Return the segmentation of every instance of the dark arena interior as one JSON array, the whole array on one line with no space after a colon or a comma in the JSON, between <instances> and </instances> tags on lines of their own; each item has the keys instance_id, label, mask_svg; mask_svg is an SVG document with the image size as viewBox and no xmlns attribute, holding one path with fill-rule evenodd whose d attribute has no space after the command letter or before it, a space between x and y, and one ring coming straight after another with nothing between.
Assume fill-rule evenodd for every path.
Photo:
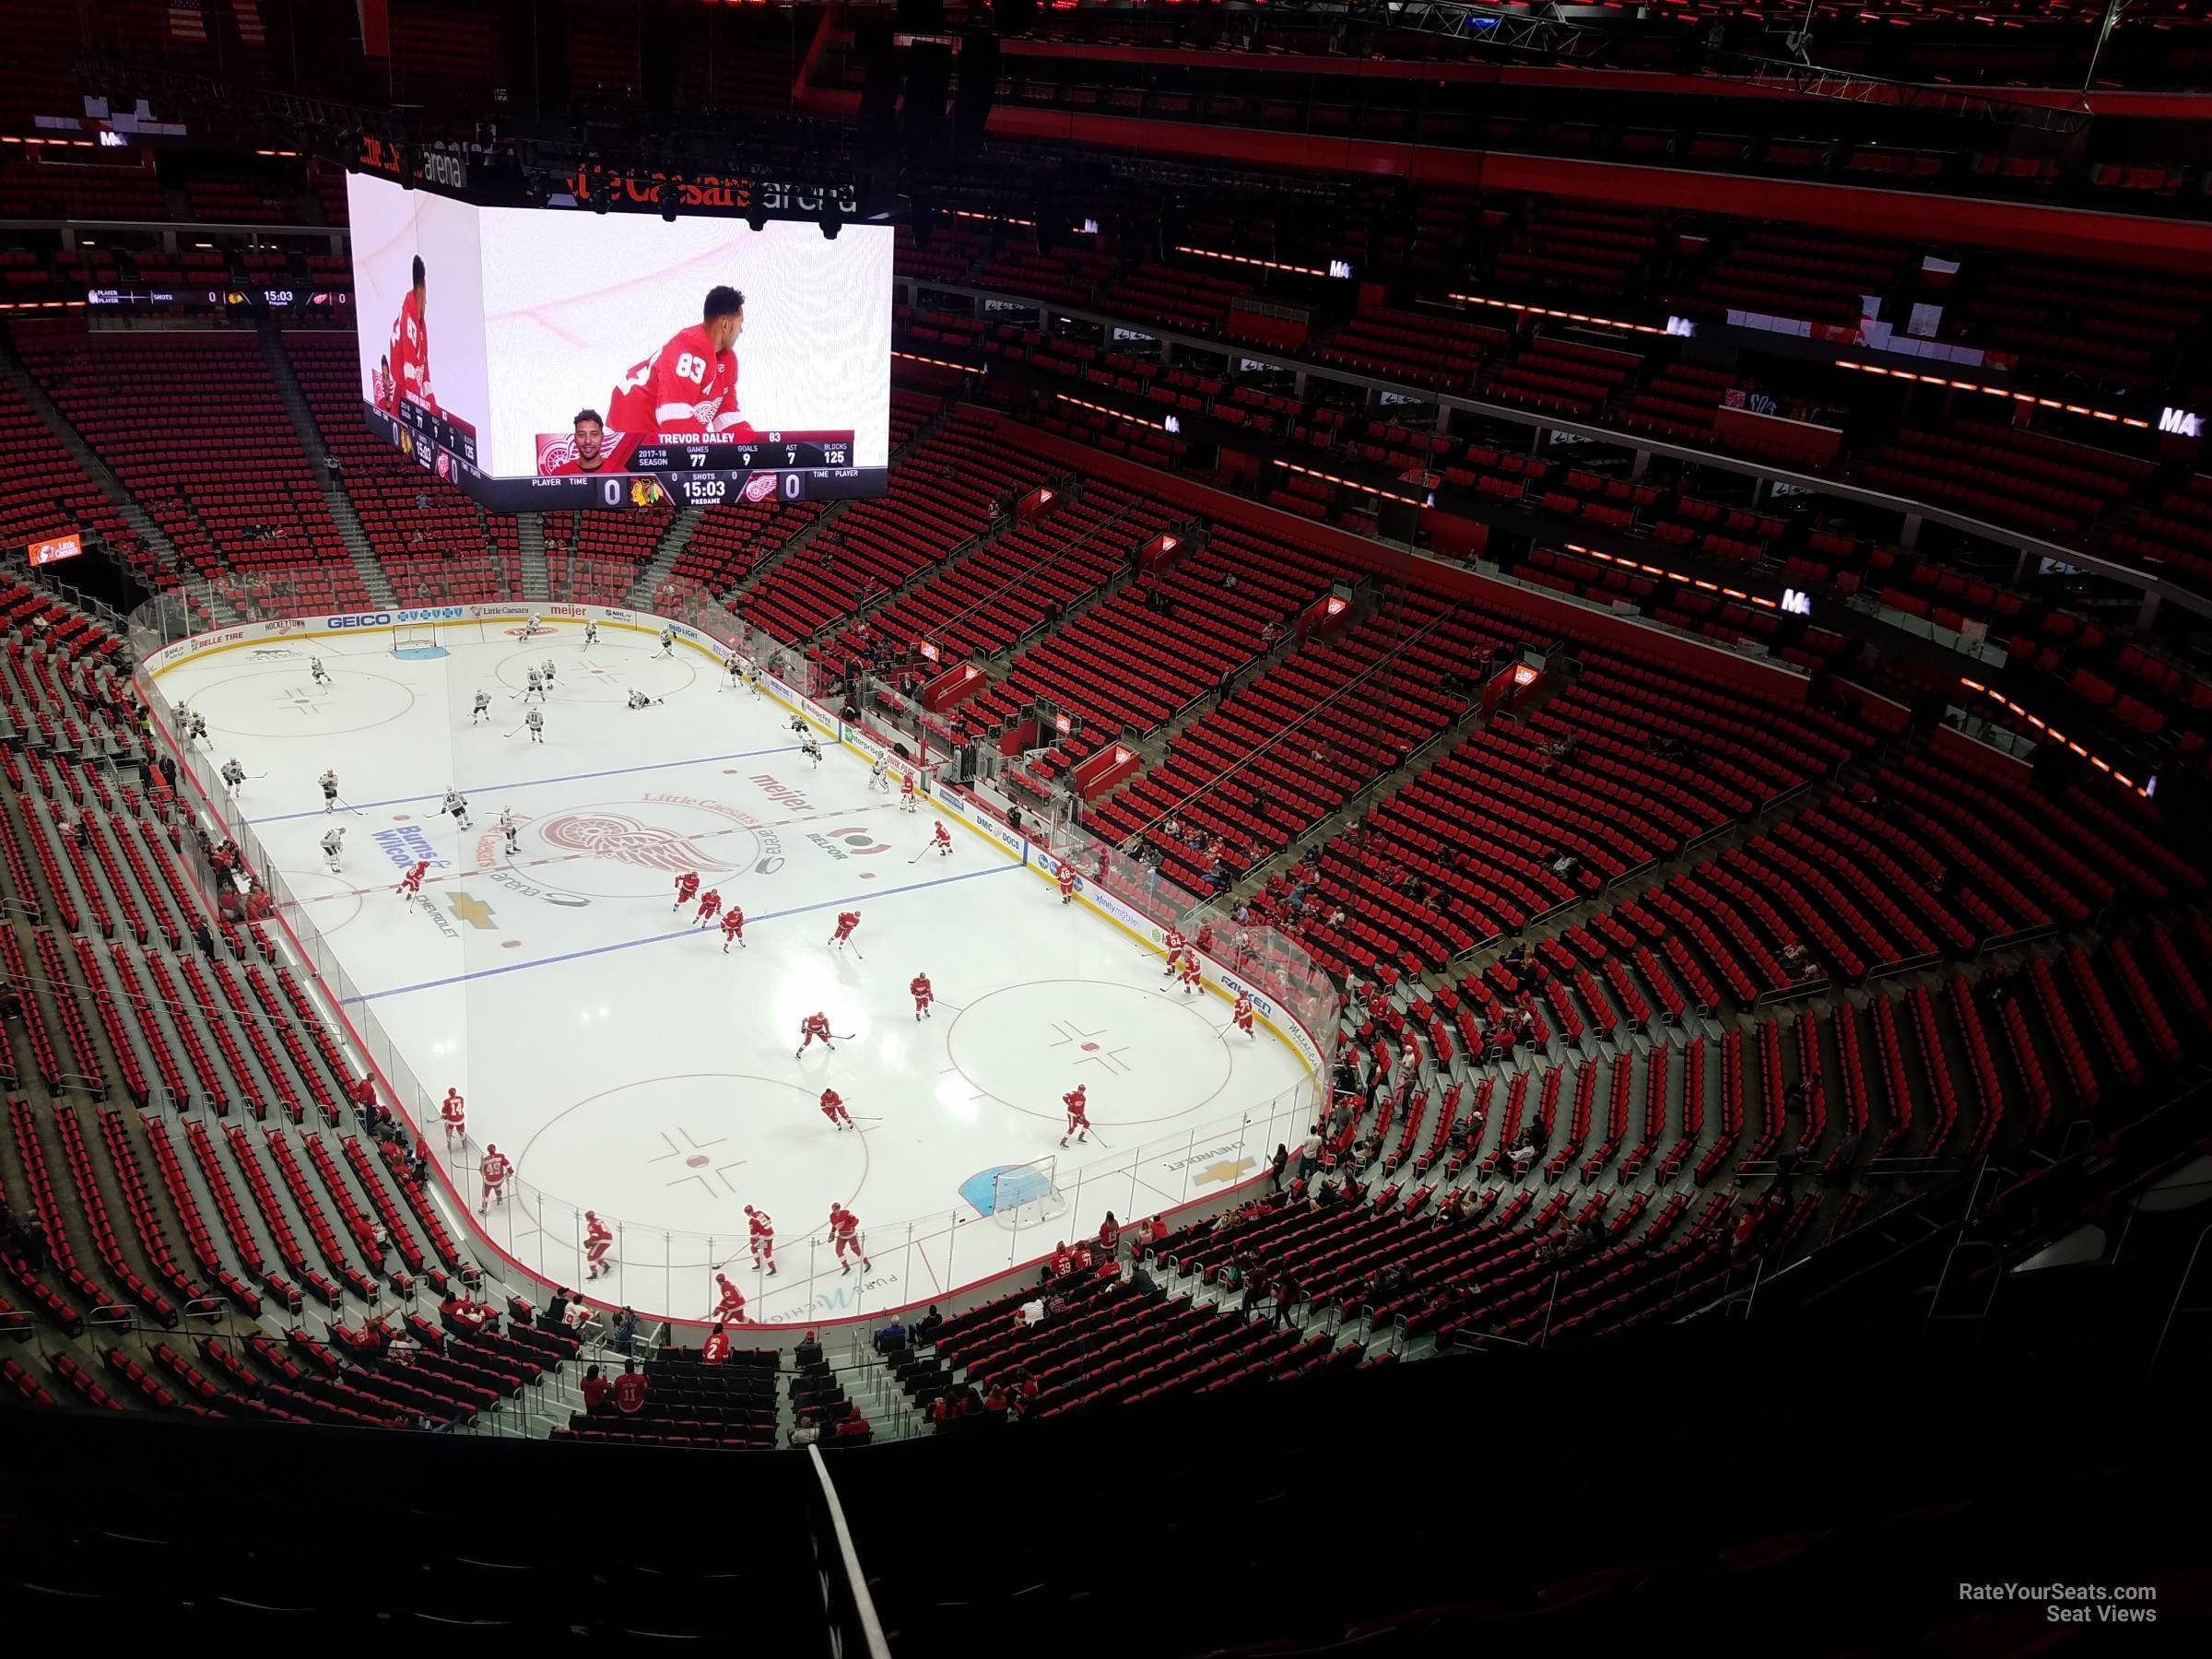
<instances>
[{"instance_id":1,"label":"dark arena interior","mask_svg":"<svg viewBox=\"0 0 2212 1659\"><path fill-rule=\"evenodd\" d=\"M1702 1651L1984 1656L2205 1650L2212 1557L2201 1514L2212 1324L2212 6L2200 0L1390 1L0 0L0 1630L18 1641L658 1645L725 1640L778 1655L944 1656L1005 1637L1045 1656L1562 1653L1679 1639Z\"/></svg>"}]
</instances>

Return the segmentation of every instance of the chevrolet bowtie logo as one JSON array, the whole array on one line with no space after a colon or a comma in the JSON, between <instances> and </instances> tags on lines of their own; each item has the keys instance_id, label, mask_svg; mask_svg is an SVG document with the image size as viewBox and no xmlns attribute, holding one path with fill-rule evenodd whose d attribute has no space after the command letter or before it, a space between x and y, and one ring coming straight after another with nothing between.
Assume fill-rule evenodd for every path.
<instances>
[{"instance_id":1,"label":"chevrolet bowtie logo","mask_svg":"<svg viewBox=\"0 0 2212 1659\"><path fill-rule=\"evenodd\" d=\"M1225 1159L1218 1161L1196 1172L1194 1177L1194 1184L1231 1183L1243 1173L1255 1168L1255 1161L1248 1157L1232 1160Z\"/></svg>"},{"instance_id":2,"label":"chevrolet bowtie logo","mask_svg":"<svg viewBox=\"0 0 2212 1659\"><path fill-rule=\"evenodd\" d=\"M448 895L449 910L453 916L478 930L490 930L494 925L494 908L476 896L464 892L454 892Z\"/></svg>"}]
</instances>

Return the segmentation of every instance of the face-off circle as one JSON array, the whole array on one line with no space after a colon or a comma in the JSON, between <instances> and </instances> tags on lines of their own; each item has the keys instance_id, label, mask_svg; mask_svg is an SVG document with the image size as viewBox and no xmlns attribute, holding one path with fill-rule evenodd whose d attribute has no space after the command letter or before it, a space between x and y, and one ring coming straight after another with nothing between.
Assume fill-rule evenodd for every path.
<instances>
[{"instance_id":1,"label":"face-off circle","mask_svg":"<svg viewBox=\"0 0 2212 1659\"><path fill-rule=\"evenodd\" d=\"M696 1073L630 1082L574 1102L531 1135L515 1157L524 1198L540 1228L565 1241L587 1206L605 1218L622 1218L641 1236L626 1243L633 1265L686 1269L720 1267L747 1249L746 1203L765 1206L777 1219L779 1254L805 1261L809 1234L822 1226L832 1202L857 1207L869 1172L865 1135L833 1130L818 1108L819 1088L749 1074Z\"/></svg>"},{"instance_id":2,"label":"face-off circle","mask_svg":"<svg viewBox=\"0 0 2212 1659\"><path fill-rule=\"evenodd\" d=\"M1064 979L1011 986L979 996L959 1012L945 1037L952 1065L975 1089L1020 1112L1053 1123L1065 1122L1059 1096L1081 1083L1088 1086L1088 1116L1100 1126L1144 1124L1182 1117L1214 1100L1230 1080L1232 1056L1202 1010L1213 1002L1108 981Z\"/></svg>"},{"instance_id":3,"label":"face-off circle","mask_svg":"<svg viewBox=\"0 0 2212 1659\"><path fill-rule=\"evenodd\" d=\"M332 737L381 726L401 718L415 705L415 693L401 682L347 662L332 668L335 686L316 686L303 652L296 665L258 669L216 681L190 694L189 704L194 713L206 716L218 747L231 737Z\"/></svg>"}]
</instances>

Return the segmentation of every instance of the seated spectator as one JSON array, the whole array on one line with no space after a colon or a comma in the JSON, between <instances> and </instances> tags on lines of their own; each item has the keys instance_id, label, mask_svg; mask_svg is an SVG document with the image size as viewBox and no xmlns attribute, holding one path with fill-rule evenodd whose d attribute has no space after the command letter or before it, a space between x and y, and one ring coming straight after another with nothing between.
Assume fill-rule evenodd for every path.
<instances>
[{"instance_id":1,"label":"seated spectator","mask_svg":"<svg viewBox=\"0 0 2212 1659\"><path fill-rule=\"evenodd\" d=\"M821 1365L824 1361L824 1352L814 1329L808 1329L794 1351L794 1359L801 1369Z\"/></svg>"},{"instance_id":2,"label":"seated spectator","mask_svg":"<svg viewBox=\"0 0 2212 1659\"><path fill-rule=\"evenodd\" d=\"M936 1332L945 1322L936 1305L932 1304L924 1317L914 1325L911 1337L916 1346L934 1343Z\"/></svg>"},{"instance_id":3,"label":"seated spectator","mask_svg":"<svg viewBox=\"0 0 2212 1659\"><path fill-rule=\"evenodd\" d=\"M623 1372L613 1380L613 1392L617 1409L623 1415L636 1415L642 1407L650 1384L646 1375L636 1371L634 1361L626 1359Z\"/></svg>"},{"instance_id":4,"label":"seated spectator","mask_svg":"<svg viewBox=\"0 0 2212 1659\"><path fill-rule=\"evenodd\" d=\"M811 1412L802 1412L788 1435L788 1443L795 1448L815 1445L819 1441L819 1430L814 1416Z\"/></svg>"},{"instance_id":5,"label":"seated spectator","mask_svg":"<svg viewBox=\"0 0 2212 1659\"><path fill-rule=\"evenodd\" d=\"M700 1353L700 1364L719 1366L726 1362L731 1350L731 1344L723 1324L717 1323L703 1342Z\"/></svg>"},{"instance_id":6,"label":"seated spectator","mask_svg":"<svg viewBox=\"0 0 2212 1659\"><path fill-rule=\"evenodd\" d=\"M903 1350L907 1345L908 1334L906 1326L894 1317L890 1323L874 1334L873 1344L878 1354L887 1355Z\"/></svg>"}]
</instances>

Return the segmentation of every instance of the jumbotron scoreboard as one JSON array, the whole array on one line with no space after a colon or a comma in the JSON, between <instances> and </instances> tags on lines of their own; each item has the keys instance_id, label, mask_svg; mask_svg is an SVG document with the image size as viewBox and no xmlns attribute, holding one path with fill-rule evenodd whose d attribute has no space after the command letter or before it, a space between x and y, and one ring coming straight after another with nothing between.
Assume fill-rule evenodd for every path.
<instances>
[{"instance_id":1,"label":"jumbotron scoreboard","mask_svg":"<svg viewBox=\"0 0 2212 1659\"><path fill-rule=\"evenodd\" d=\"M766 431L745 442L694 441L609 433L595 464L581 455L562 462L561 470L506 477L484 469L474 428L446 414L402 400L392 412L371 408L371 426L429 471L494 512L539 512L653 505L664 499L680 507L821 501L879 496L888 488L888 467L854 465L855 433L852 430Z\"/></svg>"}]
</instances>

